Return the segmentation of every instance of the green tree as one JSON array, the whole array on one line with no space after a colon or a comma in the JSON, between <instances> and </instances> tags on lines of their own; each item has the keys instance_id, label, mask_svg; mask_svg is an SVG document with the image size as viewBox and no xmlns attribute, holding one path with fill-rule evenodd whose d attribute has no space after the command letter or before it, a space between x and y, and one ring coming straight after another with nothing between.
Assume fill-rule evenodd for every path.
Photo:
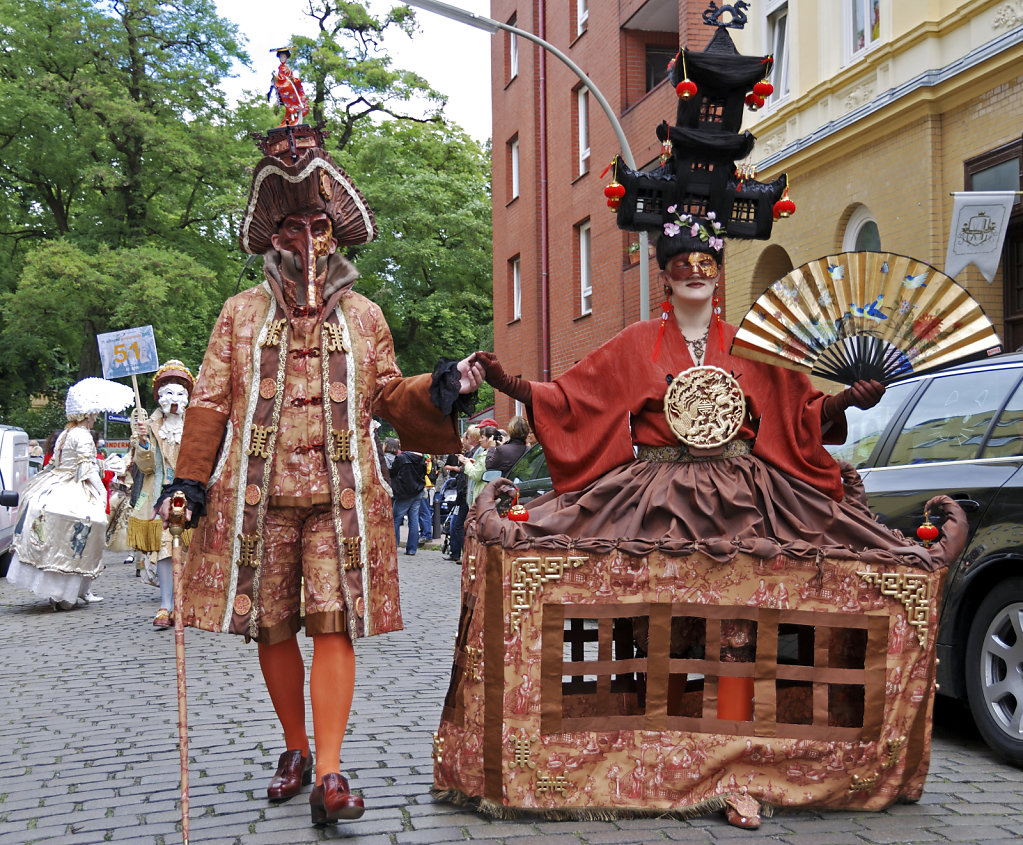
<instances>
[{"instance_id":1,"label":"green tree","mask_svg":"<svg viewBox=\"0 0 1023 845\"><path fill-rule=\"evenodd\" d=\"M306 14L317 22L319 32L316 38L294 35L295 61L310 99L311 123L327 123L334 134L333 142L337 149L345 149L359 124L367 118L387 115L399 119L415 121L437 121L447 99L437 92L418 74L393 67L391 58L381 47L382 40L388 31L400 31L411 37L416 30L415 14L408 6L395 6L382 16L373 16L364 3L341 0L307 0ZM428 106L426 117L414 114L409 106L414 100Z\"/></svg>"},{"instance_id":2,"label":"green tree","mask_svg":"<svg viewBox=\"0 0 1023 845\"><path fill-rule=\"evenodd\" d=\"M393 120L361 128L338 158L364 194L375 214L379 231L377 240L351 252L362 274L357 288L382 306L391 328L400 365L407 372L431 371L439 355L455 358L492 345L492 290L490 176L489 154L478 143L458 128L442 123L419 123Z\"/></svg>"},{"instance_id":3,"label":"green tree","mask_svg":"<svg viewBox=\"0 0 1023 845\"><path fill-rule=\"evenodd\" d=\"M59 400L68 386L80 378L101 374L96 334L151 323L161 358L179 358L194 368L201 361L211 325L221 304L213 271L179 253L152 246L113 249L103 246L89 252L65 240L43 242L29 253L17 289L0 297L0 305L6 317L0 337L7 359L15 364L9 372L9 389L0 396L0 415L26 408L29 395L46 395Z\"/></svg>"}]
</instances>

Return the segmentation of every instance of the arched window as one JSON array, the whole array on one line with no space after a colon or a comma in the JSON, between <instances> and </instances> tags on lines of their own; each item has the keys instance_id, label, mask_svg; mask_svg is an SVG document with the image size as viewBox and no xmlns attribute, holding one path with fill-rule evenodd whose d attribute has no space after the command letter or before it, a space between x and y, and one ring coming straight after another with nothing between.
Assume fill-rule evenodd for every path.
<instances>
[{"instance_id":1,"label":"arched window","mask_svg":"<svg viewBox=\"0 0 1023 845\"><path fill-rule=\"evenodd\" d=\"M881 240L879 231L876 221L868 208L862 205L857 207L848 221L843 239L843 251L881 251Z\"/></svg>"}]
</instances>

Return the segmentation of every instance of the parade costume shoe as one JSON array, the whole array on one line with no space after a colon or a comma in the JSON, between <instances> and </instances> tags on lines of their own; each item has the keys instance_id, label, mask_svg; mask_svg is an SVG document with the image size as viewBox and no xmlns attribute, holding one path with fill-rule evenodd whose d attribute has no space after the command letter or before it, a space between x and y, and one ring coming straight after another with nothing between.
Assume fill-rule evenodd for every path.
<instances>
[{"instance_id":1,"label":"parade costume shoe","mask_svg":"<svg viewBox=\"0 0 1023 845\"><path fill-rule=\"evenodd\" d=\"M757 829L761 826L760 807L759 802L751 796L745 793L737 795L730 795L726 797L725 815L728 822L733 826L745 829Z\"/></svg>"},{"instance_id":2,"label":"parade costume shoe","mask_svg":"<svg viewBox=\"0 0 1023 845\"><path fill-rule=\"evenodd\" d=\"M346 778L338 773L329 773L323 776L322 784L315 786L310 795L310 800L312 823L317 826L344 820L354 820L360 818L365 810L362 797L351 794Z\"/></svg>"},{"instance_id":3,"label":"parade costume shoe","mask_svg":"<svg viewBox=\"0 0 1023 845\"><path fill-rule=\"evenodd\" d=\"M170 617L170 612L164 608L160 608L153 621L154 628L163 629L170 628L173 624Z\"/></svg>"},{"instance_id":4,"label":"parade costume shoe","mask_svg":"<svg viewBox=\"0 0 1023 845\"><path fill-rule=\"evenodd\" d=\"M286 801L299 793L302 786L311 784L313 776L313 755L303 756L301 750L288 750L280 755L277 770L267 789L267 795L269 800L276 802Z\"/></svg>"}]
</instances>

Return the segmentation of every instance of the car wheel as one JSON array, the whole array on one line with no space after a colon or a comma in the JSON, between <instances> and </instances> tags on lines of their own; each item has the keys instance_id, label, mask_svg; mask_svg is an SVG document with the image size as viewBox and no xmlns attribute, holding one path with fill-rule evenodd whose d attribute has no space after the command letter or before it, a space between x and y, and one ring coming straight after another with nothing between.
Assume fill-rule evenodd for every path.
<instances>
[{"instance_id":1,"label":"car wheel","mask_svg":"<svg viewBox=\"0 0 1023 845\"><path fill-rule=\"evenodd\" d=\"M1012 578L1001 583L981 603L970 626L966 656L966 684L970 708L979 731L990 747L1003 758L1014 765L1023 767L1023 578Z\"/></svg>"}]
</instances>

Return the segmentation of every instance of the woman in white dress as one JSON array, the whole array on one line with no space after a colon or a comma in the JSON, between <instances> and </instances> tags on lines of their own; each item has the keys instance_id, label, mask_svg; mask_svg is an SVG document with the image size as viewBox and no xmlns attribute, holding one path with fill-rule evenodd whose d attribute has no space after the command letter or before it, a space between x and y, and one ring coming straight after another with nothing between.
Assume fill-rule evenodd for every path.
<instances>
[{"instance_id":1,"label":"woman in white dress","mask_svg":"<svg viewBox=\"0 0 1023 845\"><path fill-rule=\"evenodd\" d=\"M71 387L66 400L67 425L56 441L52 461L23 489L15 531L14 553L7 576L9 583L49 600L54 609L72 609L80 599L87 602L102 600L91 593L91 585L101 571L106 525L106 496L91 430L100 411L120 411L133 400L131 387L91 377Z\"/></svg>"}]
</instances>

